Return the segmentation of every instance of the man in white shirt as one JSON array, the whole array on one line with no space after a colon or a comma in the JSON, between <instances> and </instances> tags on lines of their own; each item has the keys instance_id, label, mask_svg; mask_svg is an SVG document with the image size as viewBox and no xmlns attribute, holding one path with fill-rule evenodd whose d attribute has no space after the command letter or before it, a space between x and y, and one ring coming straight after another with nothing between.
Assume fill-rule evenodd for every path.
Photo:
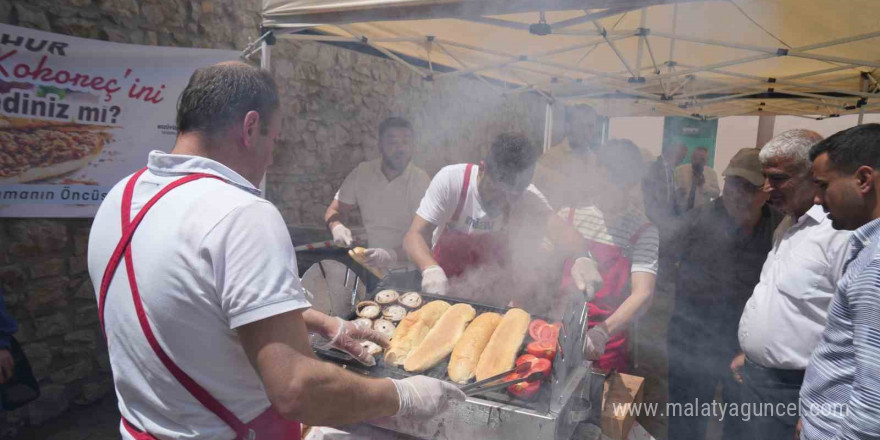
<instances>
[{"instance_id":1,"label":"man in white shirt","mask_svg":"<svg viewBox=\"0 0 880 440\"><path fill-rule=\"evenodd\" d=\"M568 298L556 296L558 284L553 285L547 280L560 279L563 264L554 265L550 253L541 249L545 236L554 247L554 254L576 258L570 271L575 285L591 299L601 284L601 277L581 235L554 213L538 190L530 184L539 152L524 135L503 133L494 140L484 161L479 164L461 164L444 167L434 177L420 205L404 243L408 256L422 269L422 290L430 294L461 296L481 295L474 300L501 306L521 302L529 304L528 310L535 314L538 306L548 310L559 304L569 305ZM542 287L554 289L551 297L543 296Z\"/></svg>"},{"instance_id":2,"label":"man in white shirt","mask_svg":"<svg viewBox=\"0 0 880 440\"><path fill-rule=\"evenodd\" d=\"M428 174L411 163L414 134L411 124L403 118L391 117L382 122L379 127L378 147L381 157L358 165L345 179L325 213L325 221L333 236L334 242L341 246L350 247L352 243L351 230L342 223L341 217L352 211L355 207L359 208L366 231L368 244L366 264L379 269L405 268L409 266L402 248L403 238L412 222L416 209L430 182Z\"/></svg>"},{"instance_id":3,"label":"man in white shirt","mask_svg":"<svg viewBox=\"0 0 880 440\"><path fill-rule=\"evenodd\" d=\"M196 439L255 438L277 440L299 437L299 422L315 425L343 425L387 416L432 417L452 399L465 398L455 386L422 376L400 381L367 378L318 360L310 348L308 331L329 338L330 346L346 351L369 365L372 357L361 348L361 338L385 345L383 337L311 309L295 272L296 259L284 221L275 207L256 188L271 162L274 145L281 128L278 94L270 73L233 61L196 70L179 100L177 122L179 133L171 154L153 151L145 168L115 185L101 205L90 233L88 256L89 274L96 284L101 324L105 332L122 420L120 430L123 439L187 438Z\"/></svg>"},{"instance_id":4,"label":"man in white shirt","mask_svg":"<svg viewBox=\"0 0 880 440\"><path fill-rule=\"evenodd\" d=\"M843 267L849 233L835 230L821 207L812 203L817 189L812 179L809 149L823 138L815 132L797 129L787 131L775 137L762 148L760 157L772 205L787 216L775 230L773 245L763 266L759 281L745 307L739 325L738 336L742 352L730 363L734 378L744 384L744 400L755 405L770 403L773 410L752 418L747 425L756 439L779 440L793 437L798 418L797 412L788 410L789 405L797 406L799 391L808 362L826 324L827 312Z\"/></svg>"}]
</instances>

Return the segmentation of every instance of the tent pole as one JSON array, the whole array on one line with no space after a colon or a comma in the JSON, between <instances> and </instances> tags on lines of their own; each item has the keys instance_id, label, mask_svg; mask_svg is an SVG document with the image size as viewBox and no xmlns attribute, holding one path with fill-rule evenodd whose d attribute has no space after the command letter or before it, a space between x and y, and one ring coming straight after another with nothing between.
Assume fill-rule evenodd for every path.
<instances>
[{"instance_id":1,"label":"tent pole","mask_svg":"<svg viewBox=\"0 0 880 440\"><path fill-rule=\"evenodd\" d=\"M553 112L552 103L548 100L546 104L545 117L544 139L543 146L543 152L547 152L551 146L552 139L553 119Z\"/></svg>"},{"instance_id":2,"label":"tent pole","mask_svg":"<svg viewBox=\"0 0 880 440\"><path fill-rule=\"evenodd\" d=\"M761 148L773 137L775 122L775 115L761 115L759 118L756 143L756 148Z\"/></svg>"},{"instance_id":3,"label":"tent pole","mask_svg":"<svg viewBox=\"0 0 880 440\"><path fill-rule=\"evenodd\" d=\"M271 49L274 42L274 37L272 37L269 42L265 37L261 43L261 56L260 65L261 69L271 72ZM265 198L266 192L266 175L265 172L259 184L259 188L263 197Z\"/></svg>"}]
</instances>

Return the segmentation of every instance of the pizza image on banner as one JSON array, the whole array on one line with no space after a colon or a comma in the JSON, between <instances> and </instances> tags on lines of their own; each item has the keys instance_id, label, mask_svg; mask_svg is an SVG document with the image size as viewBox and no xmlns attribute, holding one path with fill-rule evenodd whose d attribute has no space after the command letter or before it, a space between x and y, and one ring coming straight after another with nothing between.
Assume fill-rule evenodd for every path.
<instances>
[{"instance_id":1,"label":"pizza image on banner","mask_svg":"<svg viewBox=\"0 0 880 440\"><path fill-rule=\"evenodd\" d=\"M34 182L64 175L81 169L97 158L107 143L114 139L109 130L114 127L107 126L78 124L35 119L0 116L0 183L8 184Z\"/></svg>"}]
</instances>

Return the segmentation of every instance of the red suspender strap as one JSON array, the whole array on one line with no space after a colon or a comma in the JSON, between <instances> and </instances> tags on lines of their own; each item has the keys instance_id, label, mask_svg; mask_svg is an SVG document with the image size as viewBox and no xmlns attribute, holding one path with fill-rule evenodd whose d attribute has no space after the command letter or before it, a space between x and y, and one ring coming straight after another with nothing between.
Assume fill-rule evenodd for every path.
<instances>
[{"instance_id":1,"label":"red suspender strap","mask_svg":"<svg viewBox=\"0 0 880 440\"><path fill-rule=\"evenodd\" d=\"M109 285L124 253L127 274L134 305L140 326L151 348L163 364L183 387L206 408L234 430L240 438L246 439L251 436L247 426L175 364L159 344L148 321L139 292L136 281L130 244L132 236L149 209L162 197L174 188L192 181L204 178L211 178L222 180L219 177L207 174L191 174L174 181L166 186L150 199L129 224L130 212L135 182L146 169L142 169L130 178L124 190L121 210L122 228L122 236L110 259L101 284L99 311L102 328L104 330L104 306Z\"/></svg>"},{"instance_id":2,"label":"red suspender strap","mask_svg":"<svg viewBox=\"0 0 880 440\"><path fill-rule=\"evenodd\" d=\"M465 171L463 184L458 203L455 211L450 223L455 223L457 222L464 207L467 198L467 194L469 187L473 165L474 164L467 164Z\"/></svg>"}]
</instances>

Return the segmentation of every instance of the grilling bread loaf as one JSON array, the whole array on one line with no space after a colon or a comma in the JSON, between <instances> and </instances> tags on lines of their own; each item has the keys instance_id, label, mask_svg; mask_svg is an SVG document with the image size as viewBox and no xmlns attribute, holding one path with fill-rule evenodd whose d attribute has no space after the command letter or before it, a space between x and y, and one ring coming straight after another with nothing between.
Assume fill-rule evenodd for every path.
<instances>
[{"instance_id":1,"label":"grilling bread loaf","mask_svg":"<svg viewBox=\"0 0 880 440\"><path fill-rule=\"evenodd\" d=\"M442 315L450 308L450 304L444 301L438 300L426 304L420 309L410 313L400 322L396 328L384 357L385 363L396 365L403 365L410 353L419 345Z\"/></svg>"},{"instance_id":2,"label":"grilling bread loaf","mask_svg":"<svg viewBox=\"0 0 880 440\"><path fill-rule=\"evenodd\" d=\"M467 325L476 315L474 308L467 304L460 303L453 305L443 314L421 342L410 354L404 362L404 370L411 372L421 372L433 367L451 353L464 332Z\"/></svg>"},{"instance_id":3,"label":"grilling bread loaf","mask_svg":"<svg viewBox=\"0 0 880 440\"><path fill-rule=\"evenodd\" d=\"M470 323L459 340L454 347L448 367L448 375L452 381L462 384L466 383L475 376L475 370L481 355L502 318L499 313L488 312L480 315Z\"/></svg>"},{"instance_id":4,"label":"grilling bread loaf","mask_svg":"<svg viewBox=\"0 0 880 440\"><path fill-rule=\"evenodd\" d=\"M513 308L506 312L493 333L481 355L475 371L477 381L499 374L512 368L517 354L521 347L530 322L530 315L521 309Z\"/></svg>"},{"instance_id":5,"label":"grilling bread loaf","mask_svg":"<svg viewBox=\"0 0 880 440\"><path fill-rule=\"evenodd\" d=\"M385 270L367 265L366 262L366 254L365 256L366 249L362 247L356 247L349 250L348 255L355 261L371 272L372 274L381 279L385 277L388 274Z\"/></svg>"}]
</instances>

